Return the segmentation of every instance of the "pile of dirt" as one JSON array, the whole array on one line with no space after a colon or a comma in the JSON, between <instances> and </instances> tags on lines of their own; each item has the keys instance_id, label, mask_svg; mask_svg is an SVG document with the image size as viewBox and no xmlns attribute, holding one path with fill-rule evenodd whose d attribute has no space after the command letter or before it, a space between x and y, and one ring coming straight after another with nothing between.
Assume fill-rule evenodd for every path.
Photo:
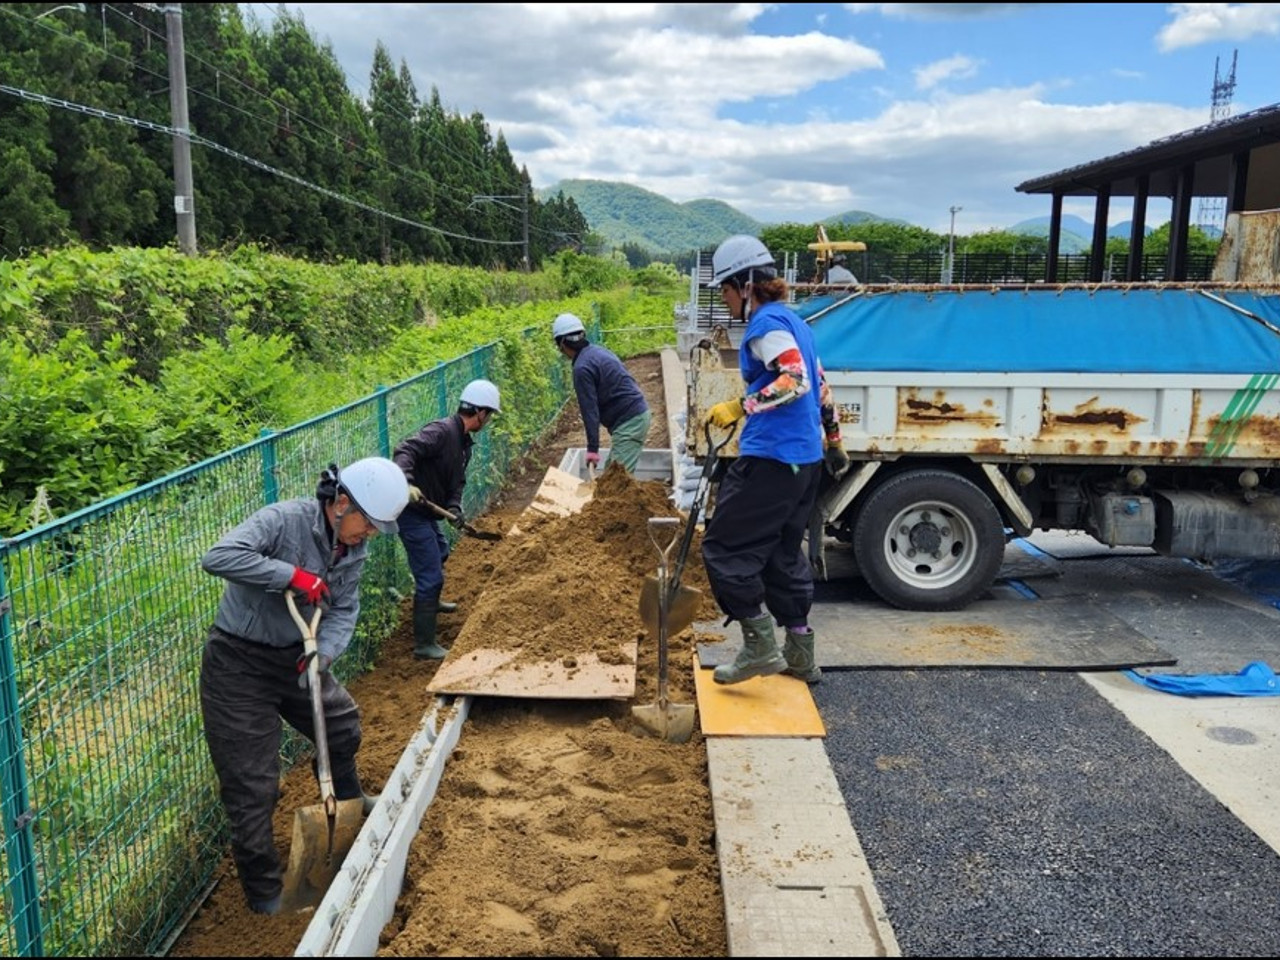
<instances>
[{"instance_id":1,"label":"pile of dirt","mask_svg":"<svg viewBox=\"0 0 1280 960\"><path fill-rule=\"evenodd\" d=\"M636 480L617 465L609 465L596 481L593 494L578 513L558 517L526 510L513 526L519 532L496 542L477 541L477 546L450 559L449 573L452 583L466 583L473 596L467 620L451 647L451 659L482 649L516 653L504 668L514 668L533 662L562 662L591 653L605 663L621 663L619 650L633 640L648 640L639 612L639 595L646 577L657 575L660 554L648 528L650 517L679 517L664 482ZM703 591L702 620L718 615L700 560L700 531L695 531L682 584ZM657 663L650 657L653 671L641 668L637 679L643 693ZM674 640L671 657L681 657L692 648ZM669 566L674 567L679 543L669 552Z\"/></svg>"},{"instance_id":2,"label":"pile of dirt","mask_svg":"<svg viewBox=\"0 0 1280 960\"><path fill-rule=\"evenodd\" d=\"M410 851L404 889L379 954L393 956L725 956L727 943L703 737L676 745L644 734L631 718L631 707L657 699L656 649L641 624L637 606L644 578L656 572L658 555L646 529L649 516L676 516L664 485L607 469L598 479L594 497L577 516L538 519L522 513L547 466L557 464L566 446L582 446L581 422L572 403L555 431L513 471L513 482L478 526L522 532L496 543L463 537L447 563L445 596L460 603L460 611L441 618L441 640L460 656L473 645L524 644L521 656L562 657L638 639L636 695L629 701L478 698ZM439 665L413 660L409 603L373 671L348 684L361 708L364 739L358 760L368 790L385 783L432 696L426 690ZM210 897L171 951L174 956L264 956L292 954L311 916L261 917L247 912L229 858ZM285 861L294 809L315 802L315 784L304 762L285 778L275 820L276 837ZM666 418L657 356L628 361L655 413L648 447L664 443ZM670 638L670 700L694 703L692 633ZM695 538L683 583L704 590L703 617L716 617Z\"/></svg>"}]
</instances>

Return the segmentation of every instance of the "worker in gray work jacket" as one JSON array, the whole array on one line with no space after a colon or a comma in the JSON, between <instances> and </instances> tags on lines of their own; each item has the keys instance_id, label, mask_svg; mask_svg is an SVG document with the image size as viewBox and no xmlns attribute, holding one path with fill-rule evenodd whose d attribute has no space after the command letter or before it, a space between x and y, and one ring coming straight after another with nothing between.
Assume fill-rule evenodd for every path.
<instances>
[{"instance_id":1,"label":"worker in gray work jacket","mask_svg":"<svg viewBox=\"0 0 1280 960\"><path fill-rule=\"evenodd\" d=\"M634 378L614 353L588 341L582 320L572 313L562 313L552 323L552 335L560 352L572 361L573 382L586 433L587 447L585 457L588 466L598 469L602 468L600 449L600 429L602 425L609 431L611 445L610 460L619 462L629 473L634 474L644 446L652 416L644 395Z\"/></svg>"},{"instance_id":2,"label":"worker in gray work jacket","mask_svg":"<svg viewBox=\"0 0 1280 960\"><path fill-rule=\"evenodd\" d=\"M283 720L314 742L314 726L303 637L289 611L283 592L294 590L300 612L309 623L318 604L323 606L317 630L320 679L335 796L340 800L365 797L366 812L374 801L364 796L356 768L356 754L362 739L358 708L350 694L328 669L349 645L359 612L359 580L367 554L367 541L378 532L396 533L398 517L408 501L408 484L401 469L388 458L374 457L324 471L315 495L266 505L228 532L201 559L203 570L227 581L204 650L200 676L200 695L206 741L219 781L221 798L229 820L233 856L250 910L271 915L280 910L283 876L272 833L272 816L279 797L279 755Z\"/></svg>"}]
</instances>

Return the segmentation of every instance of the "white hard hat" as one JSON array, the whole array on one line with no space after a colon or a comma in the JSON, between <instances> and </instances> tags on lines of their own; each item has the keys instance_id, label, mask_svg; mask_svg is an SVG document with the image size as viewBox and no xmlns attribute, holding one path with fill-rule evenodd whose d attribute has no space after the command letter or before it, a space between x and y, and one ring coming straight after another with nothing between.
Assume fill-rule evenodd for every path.
<instances>
[{"instance_id":1,"label":"white hard hat","mask_svg":"<svg viewBox=\"0 0 1280 960\"><path fill-rule=\"evenodd\" d=\"M712 258L713 276L706 286L715 288L740 273L753 268L775 268L775 260L764 245L758 238L748 235L736 235L728 238L717 247Z\"/></svg>"},{"instance_id":2,"label":"white hard hat","mask_svg":"<svg viewBox=\"0 0 1280 960\"><path fill-rule=\"evenodd\" d=\"M487 408L501 413L498 387L490 381L485 379L477 379L467 384L463 389L458 402L478 408Z\"/></svg>"},{"instance_id":3,"label":"white hard hat","mask_svg":"<svg viewBox=\"0 0 1280 960\"><path fill-rule=\"evenodd\" d=\"M571 313L562 313L555 318L552 325L552 334L554 339L578 333L585 333L585 327L582 320L577 316Z\"/></svg>"},{"instance_id":4,"label":"white hard hat","mask_svg":"<svg viewBox=\"0 0 1280 960\"><path fill-rule=\"evenodd\" d=\"M378 456L358 460L339 471L337 481L340 490L346 492L353 503L382 533L392 534L399 532L396 520L409 501L408 482L402 468L389 459Z\"/></svg>"}]
</instances>

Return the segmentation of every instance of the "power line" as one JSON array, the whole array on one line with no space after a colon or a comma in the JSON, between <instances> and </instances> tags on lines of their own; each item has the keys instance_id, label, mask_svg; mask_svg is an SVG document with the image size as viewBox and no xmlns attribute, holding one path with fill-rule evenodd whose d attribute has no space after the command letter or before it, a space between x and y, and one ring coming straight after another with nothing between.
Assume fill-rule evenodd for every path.
<instances>
[{"instance_id":1,"label":"power line","mask_svg":"<svg viewBox=\"0 0 1280 960\"><path fill-rule=\"evenodd\" d=\"M524 241L499 241L459 234L396 215L314 183L231 149L199 135L186 134L191 142L224 154L258 169L339 201L389 219L436 234L456 239L498 246L521 246ZM138 119L98 108L56 98L0 83L0 92L26 100L95 117L124 123L170 136L176 136L178 131L171 126Z\"/></svg>"}]
</instances>

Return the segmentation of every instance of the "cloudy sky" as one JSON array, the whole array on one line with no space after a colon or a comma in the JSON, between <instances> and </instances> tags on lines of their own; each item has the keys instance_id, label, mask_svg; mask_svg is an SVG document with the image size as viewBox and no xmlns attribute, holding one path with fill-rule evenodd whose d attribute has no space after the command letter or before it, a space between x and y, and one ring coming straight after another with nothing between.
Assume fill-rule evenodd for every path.
<instances>
[{"instance_id":1,"label":"cloudy sky","mask_svg":"<svg viewBox=\"0 0 1280 960\"><path fill-rule=\"evenodd\" d=\"M1231 115L1280 102L1280 4L833 4L520 4L290 4L320 41L330 43L356 94L365 94L374 48L381 41L395 63L407 65L424 100L435 87L447 108L461 114L480 112L541 189L566 178L628 182L679 202L705 198L720 200L763 222L809 222L860 209L944 232L956 205L956 233L967 234L1049 214L1049 198L1016 193L1018 183L1210 122L1215 72L1225 81L1238 51ZM1092 220L1091 202L1068 197L1063 209ZM277 4L244 4L251 16L269 21ZM1169 205L1153 198L1148 223L1167 220ZM1129 219L1131 207L1124 201L1111 203L1112 223Z\"/></svg>"}]
</instances>

